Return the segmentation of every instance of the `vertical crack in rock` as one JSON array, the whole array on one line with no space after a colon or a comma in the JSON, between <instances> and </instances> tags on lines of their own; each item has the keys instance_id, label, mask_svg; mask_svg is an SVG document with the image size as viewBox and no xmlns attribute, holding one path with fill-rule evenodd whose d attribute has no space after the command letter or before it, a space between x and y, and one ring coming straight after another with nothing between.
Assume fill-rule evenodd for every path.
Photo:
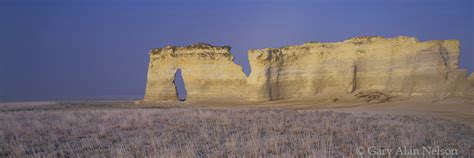
<instances>
[{"instance_id":1,"label":"vertical crack in rock","mask_svg":"<svg viewBox=\"0 0 474 158\"><path fill-rule=\"evenodd\" d=\"M448 64L449 58L448 52L447 52L446 48L444 48L440 43L439 48L439 50L438 51L442 59L442 61L444 65L446 68L445 76L445 80L448 80L449 72L450 72L450 68Z\"/></svg>"},{"instance_id":2,"label":"vertical crack in rock","mask_svg":"<svg viewBox=\"0 0 474 158\"><path fill-rule=\"evenodd\" d=\"M272 70L272 65L271 65L265 70L266 86L268 89L268 94L269 100L272 100L273 95L274 96L273 92L274 86L271 84L273 83L272 80L273 74L272 76L273 72L272 74L273 68ZM269 53L269 57L267 58L271 59L271 53Z\"/></svg>"},{"instance_id":3,"label":"vertical crack in rock","mask_svg":"<svg viewBox=\"0 0 474 158\"><path fill-rule=\"evenodd\" d=\"M281 60L281 55L282 57L281 51L277 49L271 49L269 59L271 63L271 67L270 80L271 85L270 90L270 94L271 100L279 100L280 98L280 91L282 91L280 88L280 79L282 71L281 69L283 64L283 60Z\"/></svg>"},{"instance_id":4,"label":"vertical crack in rock","mask_svg":"<svg viewBox=\"0 0 474 158\"><path fill-rule=\"evenodd\" d=\"M352 75L353 73L352 78L352 87L351 92L352 94L355 90L356 92L357 86L357 66L353 66L352 69Z\"/></svg>"}]
</instances>

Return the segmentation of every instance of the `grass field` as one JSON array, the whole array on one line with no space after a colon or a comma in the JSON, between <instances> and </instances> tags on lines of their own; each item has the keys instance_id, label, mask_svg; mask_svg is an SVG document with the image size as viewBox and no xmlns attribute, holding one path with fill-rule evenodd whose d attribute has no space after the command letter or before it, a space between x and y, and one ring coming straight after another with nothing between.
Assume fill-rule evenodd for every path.
<instances>
[{"instance_id":1,"label":"grass field","mask_svg":"<svg viewBox=\"0 0 474 158\"><path fill-rule=\"evenodd\" d=\"M368 154L369 147L376 149L396 149L400 147L405 147L409 149L421 149L425 147L439 147L445 149L456 149L459 157L473 157L474 132L473 128L460 123L436 117L376 114L366 113L353 113L307 110L297 110L266 108L204 108L200 107L172 108L100 108L91 105L80 108L40 108L44 106L26 106L22 108L1 107L0 116L0 157L98 157L102 156L111 157L245 157L277 156L282 157L359 157L358 153Z\"/></svg>"}]
</instances>

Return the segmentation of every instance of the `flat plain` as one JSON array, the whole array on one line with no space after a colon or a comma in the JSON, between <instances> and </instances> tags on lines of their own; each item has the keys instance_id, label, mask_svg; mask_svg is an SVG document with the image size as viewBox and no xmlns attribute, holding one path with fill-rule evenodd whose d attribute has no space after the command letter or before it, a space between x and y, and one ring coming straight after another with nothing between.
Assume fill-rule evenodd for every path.
<instances>
[{"instance_id":1,"label":"flat plain","mask_svg":"<svg viewBox=\"0 0 474 158\"><path fill-rule=\"evenodd\" d=\"M473 157L474 128L472 124L474 119L472 99L453 98L439 101L429 101L425 99L401 100L383 103L307 102L283 101L249 105L243 104L227 105L223 106L215 103L174 103L155 105L137 105L130 101L79 101L57 102L17 102L0 104L0 157L209 157L358 157L380 149L397 149L401 147L420 150L424 147L438 147L442 149L455 149L458 157ZM432 157L432 155L419 155L415 157ZM411 155L398 155L398 157L414 157Z\"/></svg>"}]
</instances>

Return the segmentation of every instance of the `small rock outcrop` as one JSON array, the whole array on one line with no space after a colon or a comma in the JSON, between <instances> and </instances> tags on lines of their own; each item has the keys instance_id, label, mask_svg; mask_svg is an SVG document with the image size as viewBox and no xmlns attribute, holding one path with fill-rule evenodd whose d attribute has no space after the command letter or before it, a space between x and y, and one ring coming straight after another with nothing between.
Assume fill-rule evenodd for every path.
<instances>
[{"instance_id":1,"label":"small rock outcrop","mask_svg":"<svg viewBox=\"0 0 474 158\"><path fill-rule=\"evenodd\" d=\"M474 72L472 73L471 74L468 79L470 82L471 86L473 86L474 88Z\"/></svg>"},{"instance_id":2,"label":"small rock outcrop","mask_svg":"<svg viewBox=\"0 0 474 158\"><path fill-rule=\"evenodd\" d=\"M402 36L394 38L385 38L378 36L364 36L333 43L320 43L314 42L296 46L290 46L279 48L268 48L256 50L250 50L248 54L251 70L249 77L245 76L241 67L233 63L233 57L228 46L220 47L203 44L198 44L181 47L171 46L151 50L147 86L144 101L153 102L172 100L177 100L177 95L173 81L176 70L181 68L188 95L188 100L217 100L266 101L296 98L308 98L317 97L331 99L335 98L346 99L359 99L371 101L384 102L389 100L391 96L403 97L430 96L440 98L451 96L463 96L474 97L473 74L467 79L467 71L458 69L459 55L459 42L455 40L437 40L421 42L412 37Z\"/></svg>"}]
</instances>

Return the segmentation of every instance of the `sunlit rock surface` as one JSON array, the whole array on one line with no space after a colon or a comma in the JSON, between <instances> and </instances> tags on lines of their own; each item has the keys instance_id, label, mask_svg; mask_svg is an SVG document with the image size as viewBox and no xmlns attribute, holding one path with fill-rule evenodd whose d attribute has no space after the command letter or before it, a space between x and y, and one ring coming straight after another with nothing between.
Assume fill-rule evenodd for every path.
<instances>
[{"instance_id":1,"label":"sunlit rock surface","mask_svg":"<svg viewBox=\"0 0 474 158\"><path fill-rule=\"evenodd\" d=\"M246 76L243 72L241 67L233 62L233 56L229 53L230 47L225 46L223 47L217 47L201 43L182 47L170 46L158 49L152 49L150 53L150 61L148 71L148 77L144 101L154 102L178 100L176 88L174 82L176 71L180 68L187 92L187 96L186 100L216 100L243 99L246 88Z\"/></svg>"},{"instance_id":2,"label":"sunlit rock surface","mask_svg":"<svg viewBox=\"0 0 474 158\"><path fill-rule=\"evenodd\" d=\"M451 96L473 96L473 74L468 80L466 70L458 69L459 55L459 42L455 40L437 40L421 42L412 37L401 36L394 38L385 38L377 36L366 36L349 39L342 42L328 43L311 42L296 46L290 46L279 48L268 48L256 50L250 50L248 54L251 70L249 77L245 76L241 67L233 63L233 56L229 53L230 47L218 47L205 44L199 44L182 47L171 46L151 50L147 87L144 101L157 102L169 100L177 100L177 95L173 81L177 69L181 69L188 94L188 100L219 100L228 101L234 99L238 99L242 101L266 101L297 98L323 98L336 100L340 99L347 100L361 98L365 100L374 100L374 98L384 98L388 100L391 96L404 97L428 96L443 98Z\"/></svg>"},{"instance_id":3,"label":"sunlit rock surface","mask_svg":"<svg viewBox=\"0 0 474 158\"><path fill-rule=\"evenodd\" d=\"M470 82L471 86L473 86L474 87L474 72L472 73L471 74L469 78L468 78ZM474 89L474 88L473 88L473 89Z\"/></svg>"}]
</instances>

